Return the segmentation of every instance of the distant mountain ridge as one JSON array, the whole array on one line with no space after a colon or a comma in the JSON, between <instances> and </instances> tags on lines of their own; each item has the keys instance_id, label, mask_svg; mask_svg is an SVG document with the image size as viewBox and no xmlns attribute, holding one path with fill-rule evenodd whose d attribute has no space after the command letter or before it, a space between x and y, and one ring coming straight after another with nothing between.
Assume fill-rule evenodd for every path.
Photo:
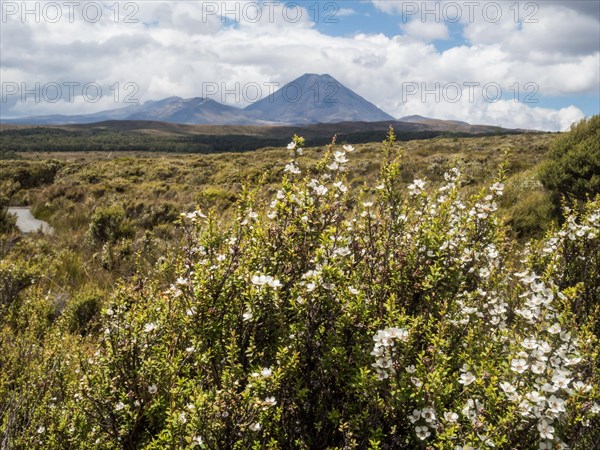
<instances>
[{"instance_id":1,"label":"distant mountain ridge","mask_svg":"<svg viewBox=\"0 0 600 450\"><path fill-rule=\"evenodd\" d=\"M220 103L211 99L199 97L184 99L176 96L96 113L83 115L52 115L28 117L19 119L0 119L2 123L49 125L92 123L111 120L145 120L194 125L297 125L321 123L394 121L394 118L345 86L330 75L304 74L276 91L272 94L242 109Z\"/></svg>"}]
</instances>

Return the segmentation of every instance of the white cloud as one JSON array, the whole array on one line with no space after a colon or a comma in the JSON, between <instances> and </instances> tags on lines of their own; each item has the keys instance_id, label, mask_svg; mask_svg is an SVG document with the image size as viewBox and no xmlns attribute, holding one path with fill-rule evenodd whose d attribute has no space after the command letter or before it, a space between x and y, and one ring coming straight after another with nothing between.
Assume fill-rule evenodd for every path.
<instances>
[{"instance_id":1,"label":"white cloud","mask_svg":"<svg viewBox=\"0 0 600 450\"><path fill-rule=\"evenodd\" d=\"M465 94L459 103L453 103L441 101L436 103L432 98L426 102L421 101L419 96L409 97L404 104L399 105L400 117L414 114L442 119L466 121L473 124L484 124L511 128L532 129L552 131L563 131L568 129L572 123L581 120L584 116L583 112L574 106L571 106L557 110L532 106L510 100L501 100L492 103L476 97L474 101L470 102Z\"/></svg>"},{"instance_id":2,"label":"white cloud","mask_svg":"<svg viewBox=\"0 0 600 450\"><path fill-rule=\"evenodd\" d=\"M448 39L448 27L442 22L421 22L418 20L413 19L406 24L402 26L402 28L406 35L426 40L426 41L441 40Z\"/></svg>"},{"instance_id":3,"label":"white cloud","mask_svg":"<svg viewBox=\"0 0 600 450\"><path fill-rule=\"evenodd\" d=\"M343 17L355 15L356 13L356 11L354 9L350 8L341 8L336 11L335 12L335 16Z\"/></svg>"},{"instance_id":4,"label":"white cloud","mask_svg":"<svg viewBox=\"0 0 600 450\"><path fill-rule=\"evenodd\" d=\"M23 103L13 98L2 106L2 115L91 112L123 106L114 102L109 87L116 83L135 82L139 88L138 98L142 100L158 99L174 95L188 97L203 95L205 83L217 83L220 89L236 90L236 84L257 83L268 93L268 82L286 83L306 72L331 74L341 82L395 117L413 114L523 128L562 129L583 115L575 106L556 110L540 108L535 105L501 101L493 104L485 101L435 102L415 96L403 103L403 83L496 83L508 94L514 83L534 82L539 88L539 95L562 95L596 92L600 83L600 52L582 52L583 44L572 45L559 42L568 39L561 29L560 18L547 16L548 25L503 23L496 25L475 22L464 27L470 42L440 52L428 41L448 38L448 28L442 23L419 24L414 17L404 28L406 35L360 34L352 36L331 36L318 32L307 9L295 15L281 6L270 11L262 10L258 21L251 2L240 3L239 14L246 14L239 25L224 24L218 14L206 9L211 2L141 2L137 23L116 23L110 15L95 25L79 20L54 23L26 23L11 19L2 24L0 32L1 68L2 81L32 84L71 81L100 83L107 94L96 104L82 102L46 104ZM589 33L593 24L575 10L552 6L556 10L570 15L567 30L582 39L578 27ZM377 4L381 8L397 8L397 1ZM236 103L230 94L225 100ZM243 97L236 106L245 106ZM293 24L285 18L298 18ZM562 37L554 40L552 33Z\"/></svg>"},{"instance_id":5,"label":"white cloud","mask_svg":"<svg viewBox=\"0 0 600 450\"><path fill-rule=\"evenodd\" d=\"M554 2L540 3L529 2L540 9L525 9L524 5L529 3L520 3L519 9L514 9L514 4L502 3L503 11L501 19L496 23L492 24L481 16L475 15L476 20L472 23L465 23L464 35L471 44L499 44L517 58L528 61L532 54L536 54L538 59L547 59L558 57L568 59L597 52L600 40L600 23L598 18L586 14L578 10L569 8L567 4L559 4ZM520 22L516 22L516 18L520 18ZM520 11L517 17L516 10Z\"/></svg>"}]
</instances>

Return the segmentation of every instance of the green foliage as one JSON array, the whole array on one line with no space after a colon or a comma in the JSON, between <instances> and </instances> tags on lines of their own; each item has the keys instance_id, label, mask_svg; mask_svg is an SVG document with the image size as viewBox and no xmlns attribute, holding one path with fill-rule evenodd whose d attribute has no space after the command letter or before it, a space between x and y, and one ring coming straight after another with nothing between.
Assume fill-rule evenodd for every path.
<instances>
[{"instance_id":1,"label":"green foliage","mask_svg":"<svg viewBox=\"0 0 600 450\"><path fill-rule=\"evenodd\" d=\"M15 229L16 222L16 218L12 215L8 214L9 198L5 193L6 185L5 183L0 183L0 188L2 188L2 191L0 191L0 234L7 233Z\"/></svg>"},{"instance_id":2,"label":"green foliage","mask_svg":"<svg viewBox=\"0 0 600 450\"><path fill-rule=\"evenodd\" d=\"M23 188L30 188L52 183L62 165L61 163L55 160L41 161L0 161L0 170L1 176L0 181L6 180L18 183Z\"/></svg>"},{"instance_id":3,"label":"green foliage","mask_svg":"<svg viewBox=\"0 0 600 450\"><path fill-rule=\"evenodd\" d=\"M593 197L600 193L600 115L596 115L580 122L572 127L570 131L557 139L551 147L547 163L541 168L540 177L543 184L554 193L558 203L563 195L571 204L577 200L584 201L588 196Z\"/></svg>"},{"instance_id":4,"label":"green foliage","mask_svg":"<svg viewBox=\"0 0 600 450\"><path fill-rule=\"evenodd\" d=\"M280 147L286 143L293 127L267 127L197 126L139 121L115 121L110 123L67 126L6 127L0 131L0 161L3 154L9 156L15 152L86 152L101 151L122 152L129 151L152 152L202 153L245 152L267 147ZM469 137L476 133L490 136L515 134L514 131L484 127L479 129L474 129L473 133L431 130L400 132L399 139L405 141L455 136ZM382 132L376 127L368 127L363 131L357 131L355 126L343 126L343 133L339 134L341 140L356 143L366 143L378 140ZM321 124L304 128L314 145L325 145L340 124L328 126Z\"/></svg>"},{"instance_id":5,"label":"green foliage","mask_svg":"<svg viewBox=\"0 0 600 450\"><path fill-rule=\"evenodd\" d=\"M28 265L22 263L18 265L2 259L0 263L0 306L8 306L14 303L17 299L20 292L32 284L36 275L36 271Z\"/></svg>"},{"instance_id":6,"label":"green foliage","mask_svg":"<svg viewBox=\"0 0 600 450\"><path fill-rule=\"evenodd\" d=\"M152 232L132 234L129 220L145 220L155 228L174 213L133 197L121 206L99 206L91 218L92 255L119 278L108 278L104 288L74 289L85 276L86 258L33 241L16 246L0 267L6 285L0 326L0 432L6 448L151 449L174 448L243 449L336 449L559 448L590 449L600 437L599 341L600 335L600 198L568 211L560 230L550 226L545 235L523 247L502 220L501 201L511 207L522 194L522 179L506 180L507 156L494 180L482 186L472 182L478 169L466 163L467 176L451 166L449 159L427 160L427 178L405 183L404 164L417 168L390 131L377 158L382 161L376 179L363 184L352 178L352 158L360 158L361 149L333 144L318 152L316 165L297 136L288 148L279 185L244 184L228 215L208 208L181 213L175 236L165 248ZM151 170L136 160L123 169L144 184ZM207 206L229 198L217 189L194 192ZM93 185L101 185L110 200L117 194L97 170ZM59 188L47 211L71 204ZM154 171L183 177L183 171L162 166ZM135 183L119 182L126 193Z\"/></svg>"},{"instance_id":7,"label":"green foliage","mask_svg":"<svg viewBox=\"0 0 600 450\"><path fill-rule=\"evenodd\" d=\"M501 200L500 205L506 209L507 223L515 234L521 238L541 237L553 226L555 209L550 193L545 189L537 178L535 170L528 170L516 174L507 179L505 193Z\"/></svg>"},{"instance_id":8,"label":"green foliage","mask_svg":"<svg viewBox=\"0 0 600 450\"><path fill-rule=\"evenodd\" d=\"M107 243L113 243L123 238L132 236L134 231L130 224L126 221L124 209L119 204L104 208L98 208L91 217L89 228L89 235L93 242L102 244Z\"/></svg>"},{"instance_id":9,"label":"green foliage","mask_svg":"<svg viewBox=\"0 0 600 450\"><path fill-rule=\"evenodd\" d=\"M97 291L93 292L82 292L69 302L63 314L63 316L67 322L67 328L70 333L77 334L84 336L91 332L96 331L97 327L96 323L100 316L101 309L103 302L102 294Z\"/></svg>"}]
</instances>

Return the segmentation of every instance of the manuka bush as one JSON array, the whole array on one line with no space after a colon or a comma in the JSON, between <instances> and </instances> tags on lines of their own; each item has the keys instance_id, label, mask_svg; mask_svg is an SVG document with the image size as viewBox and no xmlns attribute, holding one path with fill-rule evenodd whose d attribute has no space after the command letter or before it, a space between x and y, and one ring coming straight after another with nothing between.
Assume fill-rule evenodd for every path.
<instances>
[{"instance_id":1,"label":"manuka bush","mask_svg":"<svg viewBox=\"0 0 600 450\"><path fill-rule=\"evenodd\" d=\"M231 223L222 223L213 213L197 211L181 214L181 229L185 236L185 257L162 260L156 270L171 273L174 264L178 276L168 288L140 274L106 302L96 337L85 336L70 359L75 380L63 389L61 402L49 423L31 423L27 429L36 431L29 445L43 447L98 448L317 449L368 448L379 449L592 448L598 440L598 314L600 201L590 202L583 213L568 213L564 226L522 250L511 238L495 212L504 188L504 169L487 189L467 199L461 195L461 171L449 170L441 187L419 179L406 186L400 182L400 157L391 131L384 147L380 178L376 185L354 193L346 184L344 173L354 148L332 144L317 167L302 167L302 138L294 137L280 189L269 204L259 199L259 188L244 190Z\"/></svg>"}]
</instances>

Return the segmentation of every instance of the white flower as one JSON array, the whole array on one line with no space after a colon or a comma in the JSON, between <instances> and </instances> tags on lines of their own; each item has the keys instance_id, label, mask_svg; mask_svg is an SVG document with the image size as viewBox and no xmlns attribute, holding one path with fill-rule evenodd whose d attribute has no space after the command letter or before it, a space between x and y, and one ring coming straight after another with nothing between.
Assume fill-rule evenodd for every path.
<instances>
[{"instance_id":1,"label":"white flower","mask_svg":"<svg viewBox=\"0 0 600 450\"><path fill-rule=\"evenodd\" d=\"M421 415L423 419L425 419L426 422L431 423L436 421L436 416L435 412L433 408L427 407L429 408L423 408L421 412Z\"/></svg>"},{"instance_id":2,"label":"white flower","mask_svg":"<svg viewBox=\"0 0 600 450\"><path fill-rule=\"evenodd\" d=\"M359 291L355 288L351 286L348 289L349 292L354 295L358 295L359 293Z\"/></svg>"},{"instance_id":3,"label":"white flower","mask_svg":"<svg viewBox=\"0 0 600 450\"><path fill-rule=\"evenodd\" d=\"M115 406L115 410L118 411L123 410L125 406L124 403L120 402L118 402Z\"/></svg>"},{"instance_id":4,"label":"white flower","mask_svg":"<svg viewBox=\"0 0 600 450\"><path fill-rule=\"evenodd\" d=\"M542 387L542 391L552 393L556 392L558 389L557 387L548 383L545 383Z\"/></svg>"},{"instance_id":5,"label":"white flower","mask_svg":"<svg viewBox=\"0 0 600 450\"><path fill-rule=\"evenodd\" d=\"M43 426L41 426L37 429L37 433L40 434L44 433L46 430L47 429Z\"/></svg>"},{"instance_id":6,"label":"white flower","mask_svg":"<svg viewBox=\"0 0 600 450\"><path fill-rule=\"evenodd\" d=\"M206 218L207 216L203 214L200 210L198 210L188 213L181 213L181 216L190 220L193 222L195 222L197 218Z\"/></svg>"},{"instance_id":7,"label":"white flower","mask_svg":"<svg viewBox=\"0 0 600 450\"><path fill-rule=\"evenodd\" d=\"M412 184L411 183L408 187L409 192L410 190L410 195L417 195L424 191L423 190L425 186L425 181L420 179L415 179Z\"/></svg>"},{"instance_id":8,"label":"white flower","mask_svg":"<svg viewBox=\"0 0 600 450\"><path fill-rule=\"evenodd\" d=\"M511 362L511 370L520 374L524 372L528 367L526 360L519 358L517 359L513 359Z\"/></svg>"},{"instance_id":9,"label":"white flower","mask_svg":"<svg viewBox=\"0 0 600 450\"><path fill-rule=\"evenodd\" d=\"M157 325L154 323L146 323L144 327L144 331L147 333L149 333L157 329Z\"/></svg>"},{"instance_id":10,"label":"white flower","mask_svg":"<svg viewBox=\"0 0 600 450\"><path fill-rule=\"evenodd\" d=\"M531 365L531 369L533 373L537 374L541 374L544 372L546 365L544 362L540 361L536 361Z\"/></svg>"},{"instance_id":11,"label":"white flower","mask_svg":"<svg viewBox=\"0 0 600 450\"><path fill-rule=\"evenodd\" d=\"M419 439L424 440L428 438L431 434L429 431L428 427L424 426L416 426L415 429L416 434Z\"/></svg>"},{"instance_id":12,"label":"white flower","mask_svg":"<svg viewBox=\"0 0 600 450\"><path fill-rule=\"evenodd\" d=\"M268 406L273 406L277 404L275 397L267 397L266 399L265 397L264 403Z\"/></svg>"},{"instance_id":13,"label":"white flower","mask_svg":"<svg viewBox=\"0 0 600 450\"><path fill-rule=\"evenodd\" d=\"M489 188L493 191L497 193L497 195L502 195L505 187L503 183L497 182L496 182Z\"/></svg>"},{"instance_id":14,"label":"white flower","mask_svg":"<svg viewBox=\"0 0 600 450\"><path fill-rule=\"evenodd\" d=\"M552 440L554 437L553 432L554 434L554 427L553 427L548 423L546 419L542 419L538 424L537 427L539 431L541 440L542 439L547 439Z\"/></svg>"},{"instance_id":15,"label":"white flower","mask_svg":"<svg viewBox=\"0 0 600 450\"><path fill-rule=\"evenodd\" d=\"M325 195L328 191L328 188L322 185L320 185L315 187L314 186L313 190L317 196L321 196Z\"/></svg>"},{"instance_id":16,"label":"white flower","mask_svg":"<svg viewBox=\"0 0 600 450\"><path fill-rule=\"evenodd\" d=\"M479 270L479 273L480 277L485 278L489 277L491 273L489 269L485 267Z\"/></svg>"},{"instance_id":17,"label":"white flower","mask_svg":"<svg viewBox=\"0 0 600 450\"><path fill-rule=\"evenodd\" d=\"M538 346L538 350L542 353L549 353L552 349L548 343L544 341L541 341Z\"/></svg>"},{"instance_id":18,"label":"white flower","mask_svg":"<svg viewBox=\"0 0 600 450\"><path fill-rule=\"evenodd\" d=\"M148 386L148 391L150 394L154 394L156 393L158 389L156 385L155 384Z\"/></svg>"},{"instance_id":19,"label":"white flower","mask_svg":"<svg viewBox=\"0 0 600 450\"><path fill-rule=\"evenodd\" d=\"M465 386L467 386L473 383L476 379L476 377L470 372L464 372L466 373L462 373L459 379L459 383Z\"/></svg>"},{"instance_id":20,"label":"white flower","mask_svg":"<svg viewBox=\"0 0 600 450\"><path fill-rule=\"evenodd\" d=\"M398 339L402 341L407 341L408 337L408 332L407 330L395 327L393 327L383 331L386 331L388 336L393 339Z\"/></svg>"},{"instance_id":21,"label":"white flower","mask_svg":"<svg viewBox=\"0 0 600 450\"><path fill-rule=\"evenodd\" d=\"M477 417L478 413L478 409L476 401L472 399L467 399L467 401L465 405L461 411L463 415L470 419L470 420L474 420Z\"/></svg>"},{"instance_id":22,"label":"white flower","mask_svg":"<svg viewBox=\"0 0 600 450\"><path fill-rule=\"evenodd\" d=\"M408 416L409 421L414 424L414 423L420 419L421 415L421 414L420 410L416 409L414 409L412 413Z\"/></svg>"},{"instance_id":23,"label":"white flower","mask_svg":"<svg viewBox=\"0 0 600 450\"><path fill-rule=\"evenodd\" d=\"M414 365L410 365L405 368L405 369L407 373L412 374L416 372L416 367Z\"/></svg>"},{"instance_id":24,"label":"white flower","mask_svg":"<svg viewBox=\"0 0 600 450\"><path fill-rule=\"evenodd\" d=\"M533 338L528 338L524 340L521 345L525 348L528 349L534 349L538 347L538 345L537 341Z\"/></svg>"},{"instance_id":25,"label":"white flower","mask_svg":"<svg viewBox=\"0 0 600 450\"><path fill-rule=\"evenodd\" d=\"M351 254L351 252L348 247L340 247L334 251L334 254L338 255L342 257L343 257L347 256Z\"/></svg>"},{"instance_id":26,"label":"white flower","mask_svg":"<svg viewBox=\"0 0 600 450\"><path fill-rule=\"evenodd\" d=\"M521 309L517 309L516 308L515 313L519 315L529 322L533 322L533 320L536 316L534 314L530 309L522 308Z\"/></svg>"},{"instance_id":27,"label":"white flower","mask_svg":"<svg viewBox=\"0 0 600 450\"><path fill-rule=\"evenodd\" d=\"M452 423L458 422L457 421L459 417L457 413L453 412L445 412L444 414L444 418L447 422Z\"/></svg>"},{"instance_id":28,"label":"white flower","mask_svg":"<svg viewBox=\"0 0 600 450\"><path fill-rule=\"evenodd\" d=\"M527 392L526 396L529 401L533 403L538 403L538 404L543 402L547 399L537 391L532 391L528 393Z\"/></svg>"},{"instance_id":29,"label":"white flower","mask_svg":"<svg viewBox=\"0 0 600 450\"><path fill-rule=\"evenodd\" d=\"M552 381L555 387L559 389L564 389L568 387L568 386L572 380L572 378L568 378L565 374L561 373L557 373L552 377Z\"/></svg>"},{"instance_id":30,"label":"white flower","mask_svg":"<svg viewBox=\"0 0 600 450\"><path fill-rule=\"evenodd\" d=\"M582 392L589 392L592 388L592 386L581 381L577 381L573 383L573 388L575 391Z\"/></svg>"},{"instance_id":31,"label":"white flower","mask_svg":"<svg viewBox=\"0 0 600 450\"><path fill-rule=\"evenodd\" d=\"M335 162L341 165L342 164L344 164L348 162L348 160L345 153L343 152L335 152L334 155Z\"/></svg>"},{"instance_id":32,"label":"white flower","mask_svg":"<svg viewBox=\"0 0 600 450\"><path fill-rule=\"evenodd\" d=\"M548 332L552 334L557 334L561 332L561 327L559 323L556 323L552 325L552 326L548 328Z\"/></svg>"},{"instance_id":33,"label":"white flower","mask_svg":"<svg viewBox=\"0 0 600 450\"><path fill-rule=\"evenodd\" d=\"M422 381L419 379L415 377L411 377L410 379L413 384L418 388L420 388L422 385Z\"/></svg>"},{"instance_id":34,"label":"white flower","mask_svg":"<svg viewBox=\"0 0 600 450\"><path fill-rule=\"evenodd\" d=\"M348 188L340 181L338 181L333 184L340 192L344 193L348 191Z\"/></svg>"},{"instance_id":35,"label":"white flower","mask_svg":"<svg viewBox=\"0 0 600 450\"><path fill-rule=\"evenodd\" d=\"M243 319L244 321L248 321L252 319L253 315L251 311L247 310L249 311L244 312L243 315Z\"/></svg>"},{"instance_id":36,"label":"white flower","mask_svg":"<svg viewBox=\"0 0 600 450\"><path fill-rule=\"evenodd\" d=\"M294 150L296 147L296 143L292 141L293 142L291 142L287 145L287 149L290 150Z\"/></svg>"},{"instance_id":37,"label":"white flower","mask_svg":"<svg viewBox=\"0 0 600 450\"><path fill-rule=\"evenodd\" d=\"M301 171L297 166L295 163L291 162L285 166L284 171L287 172L294 174L300 174L301 172Z\"/></svg>"},{"instance_id":38,"label":"white flower","mask_svg":"<svg viewBox=\"0 0 600 450\"><path fill-rule=\"evenodd\" d=\"M257 432L255 431L259 431L262 427L260 423L255 423L250 426L250 428L251 430Z\"/></svg>"},{"instance_id":39,"label":"white flower","mask_svg":"<svg viewBox=\"0 0 600 450\"><path fill-rule=\"evenodd\" d=\"M263 368L261 372L261 376L265 377L266 378L271 376L272 374L272 369L270 368Z\"/></svg>"},{"instance_id":40,"label":"white flower","mask_svg":"<svg viewBox=\"0 0 600 450\"><path fill-rule=\"evenodd\" d=\"M203 445L204 442L202 437L200 436L194 436L192 440L194 444L199 445Z\"/></svg>"},{"instance_id":41,"label":"white flower","mask_svg":"<svg viewBox=\"0 0 600 450\"><path fill-rule=\"evenodd\" d=\"M354 151L354 147L351 145L344 145L343 148L346 152L352 152Z\"/></svg>"},{"instance_id":42,"label":"white flower","mask_svg":"<svg viewBox=\"0 0 600 450\"><path fill-rule=\"evenodd\" d=\"M256 275L252 276L251 281L254 285L261 287L267 285L275 289L281 287L281 282L271 276L265 275Z\"/></svg>"},{"instance_id":43,"label":"white flower","mask_svg":"<svg viewBox=\"0 0 600 450\"><path fill-rule=\"evenodd\" d=\"M525 400L522 400L519 404L519 409L518 411L521 416L526 417L530 417L531 415L532 407L530 403Z\"/></svg>"},{"instance_id":44,"label":"white flower","mask_svg":"<svg viewBox=\"0 0 600 450\"><path fill-rule=\"evenodd\" d=\"M559 414L566 411L564 404L565 402L563 399L559 398L554 395L552 395L547 401L548 403L549 411L555 414Z\"/></svg>"}]
</instances>

